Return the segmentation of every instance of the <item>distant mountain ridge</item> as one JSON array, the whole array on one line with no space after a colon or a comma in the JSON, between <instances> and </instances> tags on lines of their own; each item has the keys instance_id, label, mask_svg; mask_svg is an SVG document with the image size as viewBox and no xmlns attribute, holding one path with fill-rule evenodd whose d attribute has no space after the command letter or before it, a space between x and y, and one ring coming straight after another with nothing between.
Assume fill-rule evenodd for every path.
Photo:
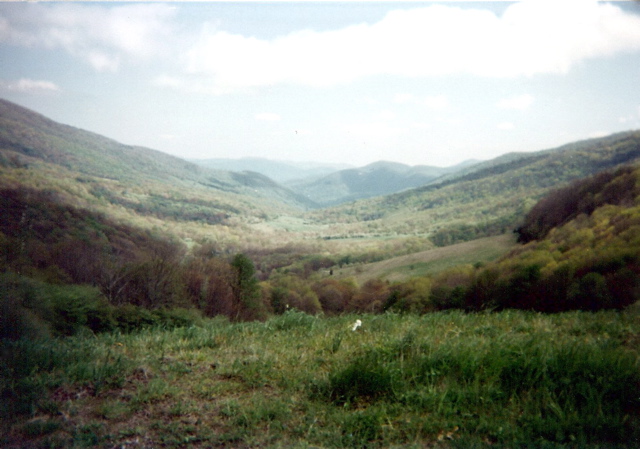
<instances>
[{"instance_id":1,"label":"distant mountain ridge","mask_svg":"<svg viewBox=\"0 0 640 449\"><path fill-rule=\"evenodd\" d=\"M438 167L422 165L412 166L395 162L379 161L360 168L354 168L339 171L320 178L290 182L286 185L318 204L322 206L330 206L352 201L391 194L422 186L434 181L445 175L455 173L478 163L478 161L471 160L451 167Z\"/></svg>"},{"instance_id":2,"label":"distant mountain ridge","mask_svg":"<svg viewBox=\"0 0 640 449\"><path fill-rule=\"evenodd\" d=\"M0 102L0 188L23 184L27 188L56 191L81 207L95 207L102 211L183 222L270 227L281 217L295 217L295 226L275 224L275 229L294 229L306 238L329 240L367 236L382 237L404 235L427 237L439 246L508 231L542 195L575 179L623 164L640 162L640 131L631 131L565 145L554 149L529 153L510 153L486 162L471 161L452 167L407 166L399 163L380 161L361 168L341 170L319 178L292 182L286 187L255 171L233 172L206 168L151 149L125 145L99 135L55 122L39 114L4 100Z\"/></svg>"},{"instance_id":3,"label":"distant mountain ridge","mask_svg":"<svg viewBox=\"0 0 640 449\"><path fill-rule=\"evenodd\" d=\"M313 177L324 176L337 171L347 169L352 167L347 164L335 164L311 162L282 161L253 157L236 159L221 158L203 159L195 159L191 161L198 165L219 170L225 170L239 172L248 171L260 173L270 178L279 183L286 183L294 180L298 180Z\"/></svg>"}]
</instances>

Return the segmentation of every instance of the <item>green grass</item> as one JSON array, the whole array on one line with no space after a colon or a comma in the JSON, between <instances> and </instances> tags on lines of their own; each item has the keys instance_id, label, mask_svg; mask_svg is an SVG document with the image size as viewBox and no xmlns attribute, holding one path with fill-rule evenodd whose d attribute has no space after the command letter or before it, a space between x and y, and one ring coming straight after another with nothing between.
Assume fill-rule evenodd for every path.
<instances>
[{"instance_id":1,"label":"green grass","mask_svg":"<svg viewBox=\"0 0 640 449\"><path fill-rule=\"evenodd\" d=\"M549 315L513 311L491 314L440 313L421 316L392 314L318 318L291 311L262 323L232 323L219 319L208 321L201 327L144 330L137 333L85 335L42 341L3 342L0 379L2 391L1 446L60 447L177 447L503 447L595 448L636 447L640 441L640 378L639 369L640 313L632 308L626 312L572 313ZM350 330L356 318L364 324L356 333Z\"/></svg>"},{"instance_id":2,"label":"green grass","mask_svg":"<svg viewBox=\"0 0 640 449\"><path fill-rule=\"evenodd\" d=\"M334 268L334 275L339 278L354 277L360 286L370 279L383 279L391 281L405 281L414 277L432 275L449 268L460 265L489 262L498 258L512 248L516 240L511 234L497 236L478 239L472 241L429 250L392 258L377 262L340 268Z\"/></svg>"}]
</instances>

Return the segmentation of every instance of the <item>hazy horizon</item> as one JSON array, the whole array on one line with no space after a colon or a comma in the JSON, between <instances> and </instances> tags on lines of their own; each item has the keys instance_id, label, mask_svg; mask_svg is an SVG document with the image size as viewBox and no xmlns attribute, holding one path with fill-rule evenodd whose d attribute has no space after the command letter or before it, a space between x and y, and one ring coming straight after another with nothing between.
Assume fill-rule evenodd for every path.
<instances>
[{"instance_id":1,"label":"hazy horizon","mask_svg":"<svg viewBox=\"0 0 640 449\"><path fill-rule=\"evenodd\" d=\"M470 159L487 160L509 152L545 150L574 141L640 128L640 6L639 2L553 1L532 0L520 2L252 2L138 3L120 2L0 3L0 54L5 64L0 65L0 96L63 123L104 135L126 144L148 147L187 159L226 159L259 158L285 162L314 162L360 166L382 160L412 165L452 166Z\"/></svg>"}]
</instances>

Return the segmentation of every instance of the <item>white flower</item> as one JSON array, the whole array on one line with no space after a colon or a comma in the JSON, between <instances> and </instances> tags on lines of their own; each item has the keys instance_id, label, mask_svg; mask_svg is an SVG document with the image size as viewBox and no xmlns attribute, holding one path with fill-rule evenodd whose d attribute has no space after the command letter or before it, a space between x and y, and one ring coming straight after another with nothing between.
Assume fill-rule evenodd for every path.
<instances>
[{"instance_id":1,"label":"white flower","mask_svg":"<svg viewBox=\"0 0 640 449\"><path fill-rule=\"evenodd\" d=\"M352 328L352 331L355 331L362 326L362 324L361 320L357 319Z\"/></svg>"}]
</instances>

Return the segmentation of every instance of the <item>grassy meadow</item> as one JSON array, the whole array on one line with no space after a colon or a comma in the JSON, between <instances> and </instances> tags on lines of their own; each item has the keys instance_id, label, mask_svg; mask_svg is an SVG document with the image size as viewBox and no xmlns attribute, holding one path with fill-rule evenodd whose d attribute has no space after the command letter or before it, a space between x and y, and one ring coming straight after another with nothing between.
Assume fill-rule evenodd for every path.
<instances>
[{"instance_id":1,"label":"grassy meadow","mask_svg":"<svg viewBox=\"0 0 640 449\"><path fill-rule=\"evenodd\" d=\"M0 447L101 447L145 448L174 447L442 447L631 448L640 445L640 381L638 345L640 341L640 310L635 305L623 311L573 312L549 315L520 311L468 314L459 311L428 314L345 315L331 318L316 317L293 311L259 322L233 323L218 317L193 326L170 329L152 328L130 333L82 333L73 337L3 342L0 379L2 383ZM357 318L363 322L359 330L352 330Z\"/></svg>"},{"instance_id":2,"label":"grassy meadow","mask_svg":"<svg viewBox=\"0 0 640 449\"><path fill-rule=\"evenodd\" d=\"M334 270L334 275L338 278L354 278L358 284L362 284L371 279L382 279L394 282L406 281L414 277L434 275L449 268L461 265L484 263L494 260L503 255L513 248L515 243L515 237L509 234L483 238L444 247L431 249L362 265L351 265Z\"/></svg>"}]
</instances>

